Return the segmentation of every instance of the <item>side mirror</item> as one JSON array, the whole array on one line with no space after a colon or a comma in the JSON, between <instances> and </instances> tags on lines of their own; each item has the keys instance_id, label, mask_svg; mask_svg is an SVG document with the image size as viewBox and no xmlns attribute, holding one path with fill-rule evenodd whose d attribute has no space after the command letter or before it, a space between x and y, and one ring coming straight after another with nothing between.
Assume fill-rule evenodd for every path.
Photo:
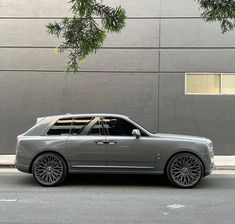
<instances>
[{"instance_id":1,"label":"side mirror","mask_svg":"<svg viewBox=\"0 0 235 224\"><path fill-rule=\"evenodd\" d=\"M138 130L140 129L133 129L132 134L132 135L136 137L136 139L139 139L141 135L140 131Z\"/></svg>"}]
</instances>

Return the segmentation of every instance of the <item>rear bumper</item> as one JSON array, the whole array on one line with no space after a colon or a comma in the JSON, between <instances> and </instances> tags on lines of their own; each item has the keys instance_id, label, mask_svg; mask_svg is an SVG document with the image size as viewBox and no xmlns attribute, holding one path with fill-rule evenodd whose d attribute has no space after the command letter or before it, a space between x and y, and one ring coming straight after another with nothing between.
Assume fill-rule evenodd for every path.
<instances>
[{"instance_id":1,"label":"rear bumper","mask_svg":"<svg viewBox=\"0 0 235 224\"><path fill-rule=\"evenodd\" d=\"M27 173L30 173L29 166L22 164L20 164L16 162L15 165L15 166L19 171Z\"/></svg>"},{"instance_id":2,"label":"rear bumper","mask_svg":"<svg viewBox=\"0 0 235 224\"><path fill-rule=\"evenodd\" d=\"M30 166L31 160L20 156L18 155L20 154L16 155L15 166L19 171L27 173L30 173Z\"/></svg>"}]
</instances>

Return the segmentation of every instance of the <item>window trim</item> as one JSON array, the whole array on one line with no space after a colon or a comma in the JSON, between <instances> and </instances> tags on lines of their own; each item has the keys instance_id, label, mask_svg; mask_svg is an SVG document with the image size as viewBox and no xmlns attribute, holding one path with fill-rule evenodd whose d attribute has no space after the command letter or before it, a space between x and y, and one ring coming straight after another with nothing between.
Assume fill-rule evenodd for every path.
<instances>
[{"instance_id":1,"label":"window trim","mask_svg":"<svg viewBox=\"0 0 235 224\"><path fill-rule=\"evenodd\" d=\"M149 137L149 135L150 134L146 133L146 130L138 124L133 121L134 120L124 118L122 117L112 117L115 118L125 120L127 122L133 125L136 129L141 130L139 131L145 134L143 136L141 133L141 137ZM101 117L102 124L105 136L116 137L133 137L133 135L123 136L125 135L109 135L105 127L104 126L104 118L107 118L105 117ZM109 117L111 116L106 116Z\"/></svg>"},{"instance_id":2,"label":"window trim","mask_svg":"<svg viewBox=\"0 0 235 224\"><path fill-rule=\"evenodd\" d=\"M80 134L76 135L72 135L72 131L75 125L74 124L74 120L82 118L86 118L86 119L89 117L73 117L73 120L70 132L70 136L76 136L87 135L88 130L89 132L90 127L94 122L95 119L96 121L96 117L91 117L91 119L89 123L84 127Z\"/></svg>"},{"instance_id":3,"label":"window trim","mask_svg":"<svg viewBox=\"0 0 235 224\"><path fill-rule=\"evenodd\" d=\"M235 94L235 93L223 93L223 88L222 90L223 86L223 75L234 75L235 77L235 71L233 74L232 72L228 73L211 72L187 72L186 74L185 72L184 79L184 95L197 95L214 96L225 96L223 95L230 96L228 95L234 96ZM220 75L220 93L189 93L186 91L187 87L187 76L191 74L206 75Z\"/></svg>"},{"instance_id":4,"label":"window trim","mask_svg":"<svg viewBox=\"0 0 235 224\"><path fill-rule=\"evenodd\" d=\"M95 117L89 124L87 127L87 129L85 133L84 134L84 135L91 136L105 136L105 133L103 125L103 121L101 117ZM101 131L101 135L90 135L90 132L94 126L95 126L97 122L100 122L101 126L102 126Z\"/></svg>"},{"instance_id":5,"label":"window trim","mask_svg":"<svg viewBox=\"0 0 235 224\"><path fill-rule=\"evenodd\" d=\"M71 135L71 132L73 124L73 117L67 117L69 118L65 117L61 117L56 119L55 119L51 122L49 127L45 133L45 136L67 136L67 137ZM70 126L70 130L68 134L66 135L52 135L48 134L49 132L58 121L62 119L71 119L72 121Z\"/></svg>"},{"instance_id":6,"label":"window trim","mask_svg":"<svg viewBox=\"0 0 235 224\"><path fill-rule=\"evenodd\" d=\"M235 94L235 93L223 93L223 78L221 78L221 95L229 95L234 96ZM235 77L235 72L233 73L221 73L221 77L223 77L224 74L225 76L228 75L234 75Z\"/></svg>"}]
</instances>

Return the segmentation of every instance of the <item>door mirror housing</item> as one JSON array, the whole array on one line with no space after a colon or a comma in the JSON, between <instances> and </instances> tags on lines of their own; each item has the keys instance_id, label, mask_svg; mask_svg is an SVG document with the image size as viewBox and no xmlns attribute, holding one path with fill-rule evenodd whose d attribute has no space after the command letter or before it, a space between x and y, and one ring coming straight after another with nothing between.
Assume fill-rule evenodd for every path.
<instances>
[{"instance_id":1,"label":"door mirror housing","mask_svg":"<svg viewBox=\"0 0 235 224\"><path fill-rule=\"evenodd\" d=\"M136 139L139 139L141 135L140 130L138 129L133 129L132 134L132 135L136 137Z\"/></svg>"}]
</instances>

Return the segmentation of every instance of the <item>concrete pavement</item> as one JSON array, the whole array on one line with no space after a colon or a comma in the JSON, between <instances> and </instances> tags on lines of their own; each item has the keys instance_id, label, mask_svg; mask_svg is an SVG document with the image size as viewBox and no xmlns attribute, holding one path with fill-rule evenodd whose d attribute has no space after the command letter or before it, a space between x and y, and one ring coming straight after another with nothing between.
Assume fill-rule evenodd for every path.
<instances>
[{"instance_id":1,"label":"concrete pavement","mask_svg":"<svg viewBox=\"0 0 235 224\"><path fill-rule=\"evenodd\" d=\"M233 169L231 170L235 169L235 156L215 156L215 169L224 169L226 170ZM0 155L0 167L14 167L15 155Z\"/></svg>"},{"instance_id":2,"label":"concrete pavement","mask_svg":"<svg viewBox=\"0 0 235 224\"><path fill-rule=\"evenodd\" d=\"M32 175L26 174L16 171L16 169L7 169L11 172L0 168L0 224L68 224L72 223L99 224L142 224L140 223L151 224L161 223L172 224L178 223L185 224L230 224L235 223L234 209L235 207L235 170L226 171L224 170L215 170L212 175L205 178L193 189L178 189L170 185L166 179L160 176L156 176L92 175L71 175L63 186L52 188L47 188L39 186L35 181Z\"/></svg>"}]
</instances>

